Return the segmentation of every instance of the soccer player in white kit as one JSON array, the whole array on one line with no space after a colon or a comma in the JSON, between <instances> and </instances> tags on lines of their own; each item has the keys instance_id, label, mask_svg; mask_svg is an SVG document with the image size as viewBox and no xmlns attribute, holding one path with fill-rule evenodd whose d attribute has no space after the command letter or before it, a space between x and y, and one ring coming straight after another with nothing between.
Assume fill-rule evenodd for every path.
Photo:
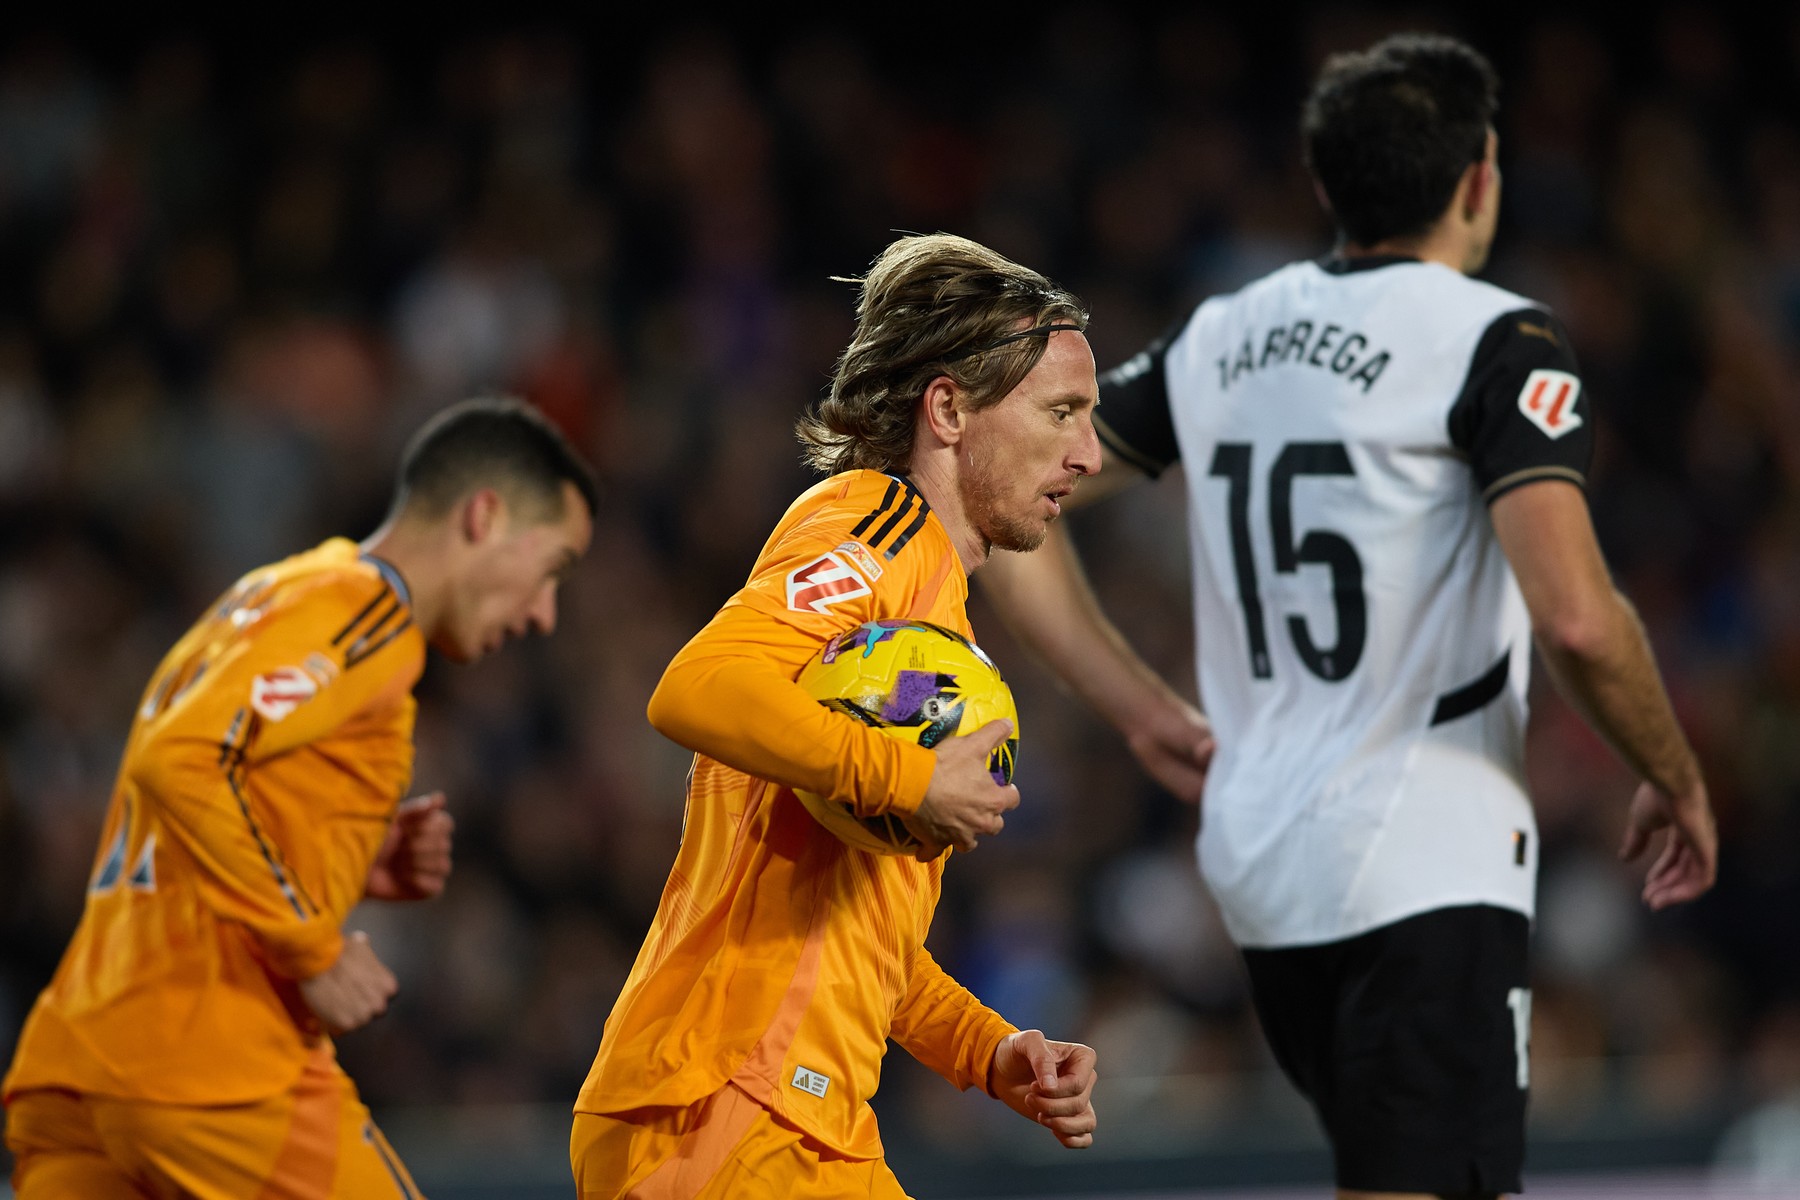
<instances>
[{"instance_id":1,"label":"soccer player in white kit","mask_svg":"<svg viewBox=\"0 0 1800 1200\"><path fill-rule=\"evenodd\" d=\"M1063 532L1039 555L997 555L983 576L988 597L1018 636L1125 733L1147 769L1178 793L1203 796L1199 867L1247 964L1254 1002L1276 1059L1316 1108L1334 1149L1338 1195L1488 1197L1521 1188L1531 988L1526 967L1538 848L1522 762L1532 640L1564 696L1643 781L1630 804L1622 854L1634 858L1667 829L1642 894L1652 909L1698 897L1715 878L1716 837L1705 784L1671 708L1634 609L1613 587L1593 532L1584 491L1595 418L1564 328L1541 304L1471 278L1486 262L1499 210L1494 73L1477 51L1448 37L1400 35L1325 63L1301 120L1308 164L1340 232L1337 250L1203 302L1168 336L1104 377L1095 422L1112 463L1082 493L1089 500L1179 461L1186 469L1201 716L1152 674L1101 614Z\"/></svg>"}]
</instances>

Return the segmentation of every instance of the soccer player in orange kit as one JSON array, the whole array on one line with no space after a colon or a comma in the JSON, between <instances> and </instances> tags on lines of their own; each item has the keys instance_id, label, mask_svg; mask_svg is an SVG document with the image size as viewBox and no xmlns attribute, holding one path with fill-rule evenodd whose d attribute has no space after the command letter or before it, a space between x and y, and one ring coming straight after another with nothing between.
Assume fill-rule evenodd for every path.
<instances>
[{"instance_id":1,"label":"soccer player in orange kit","mask_svg":"<svg viewBox=\"0 0 1800 1200\"><path fill-rule=\"evenodd\" d=\"M412 769L413 695L428 645L453 662L473 661L515 636L554 629L557 585L590 541L597 489L590 469L540 413L514 400L474 400L448 408L420 429L404 456L390 518L361 545L340 537L242 578L168 653L146 689L123 755L83 916L56 974L29 1016L3 1087L18 1200L414 1198L419 1194L337 1062L331 1039L381 1014L397 985L364 936L341 928L362 898L419 899L441 892L450 868L451 821L440 794L401 803Z\"/></svg>"},{"instance_id":2,"label":"soccer player in orange kit","mask_svg":"<svg viewBox=\"0 0 1800 1200\"><path fill-rule=\"evenodd\" d=\"M775 528L745 585L670 663L648 707L653 726L694 752L683 840L652 927L613 1012L575 1110L570 1153L580 1198L902 1197L869 1108L888 1037L960 1088L981 1087L1074 1148L1092 1142L1094 1050L1015 1028L947 976L924 947L949 846L965 851L998 832L1019 794L989 776L988 756L1011 732L1002 720L929 748L897 740L819 704L794 679L831 635L877 618L920 618L969 635L967 576L997 547L1027 551L1040 543L1078 479L1098 469L1095 372L1080 301L1039 275L961 237L907 236L887 247L861 282L857 330L839 362L831 393L798 428L811 464L830 475L798 498ZM852 803L859 815L896 814L928 846L915 857L867 854L838 840L807 813L793 788Z\"/></svg>"}]
</instances>

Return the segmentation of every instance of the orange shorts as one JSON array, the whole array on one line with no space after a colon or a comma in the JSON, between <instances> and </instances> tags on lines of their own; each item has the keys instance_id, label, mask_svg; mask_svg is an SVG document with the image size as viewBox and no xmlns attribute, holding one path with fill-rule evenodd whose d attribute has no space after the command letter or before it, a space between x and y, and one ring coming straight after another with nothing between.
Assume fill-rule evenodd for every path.
<instances>
[{"instance_id":1,"label":"orange shorts","mask_svg":"<svg viewBox=\"0 0 1800 1200\"><path fill-rule=\"evenodd\" d=\"M615 1115L575 1114L571 1140L571 1159L579 1200L838 1200L850 1196L884 1200L909 1200L883 1160L853 1160L836 1156L805 1135L777 1121L763 1106L729 1083L711 1096L691 1107L641 1109Z\"/></svg>"},{"instance_id":2,"label":"orange shorts","mask_svg":"<svg viewBox=\"0 0 1800 1200\"><path fill-rule=\"evenodd\" d=\"M293 1089L281 1096L251 1104L213 1107L181 1106L104 1098L57 1090L33 1090L14 1095L7 1107L6 1142L14 1157L13 1185L18 1200L246 1200L422 1200L417 1188L358 1097L353 1084L327 1050L313 1057Z\"/></svg>"}]
</instances>

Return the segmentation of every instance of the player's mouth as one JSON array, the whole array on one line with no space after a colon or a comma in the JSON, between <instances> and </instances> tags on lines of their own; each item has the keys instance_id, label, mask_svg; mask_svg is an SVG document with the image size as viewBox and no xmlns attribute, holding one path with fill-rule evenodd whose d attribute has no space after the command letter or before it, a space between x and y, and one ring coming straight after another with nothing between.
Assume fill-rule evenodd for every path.
<instances>
[{"instance_id":1,"label":"player's mouth","mask_svg":"<svg viewBox=\"0 0 1800 1200\"><path fill-rule=\"evenodd\" d=\"M1062 500L1073 492L1074 486L1072 482L1067 486L1055 489L1044 493L1044 498L1049 502L1053 517L1060 516L1062 509Z\"/></svg>"}]
</instances>

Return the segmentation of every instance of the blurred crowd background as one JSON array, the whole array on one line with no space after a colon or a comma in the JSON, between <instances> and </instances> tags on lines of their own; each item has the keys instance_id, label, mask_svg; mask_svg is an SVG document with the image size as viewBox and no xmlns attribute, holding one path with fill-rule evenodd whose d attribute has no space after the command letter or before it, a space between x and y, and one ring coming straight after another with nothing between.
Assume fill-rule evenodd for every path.
<instances>
[{"instance_id":1,"label":"blurred crowd background","mask_svg":"<svg viewBox=\"0 0 1800 1200\"><path fill-rule=\"evenodd\" d=\"M1200 298L1331 244L1297 151L1298 103L1322 56L1410 26L1469 36L1501 69L1502 233L1487 277L1550 303L1571 329L1601 426L1590 498L1611 564L1644 618L1713 790L1724 839L1718 889L1694 907L1652 917L1636 900L1643 868L1615 861L1631 779L1547 687L1537 686L1528 762L1544 840L1533 1035L1533 1115L1540 1128L1705 1129L1722 1154L1792 1154L1800 1107L1800 14L1738 19L1718 5L1653 6L1624 20L1515 9L1475 19L1447 6L1150 9L1056 5L821 19L589 17L579 23L223 34L143 25L0 35L0 1055L77 921L118 754L140 687L169 642L241 572L339 533L363 537L383 515L398 447L427 414L475 391L515 391L541 404L600 465L608 486L593 549L564 593L559 632L468 669L431 665L421 691L417 790L444 788L459 822L456 876L439 903L358 913L403 984L391 1015L340 1045L349 1069L375 1107L569 1103L655 905L680 832L685 754L649 730L642 708L666 660L740 583L771 524L808 480L790 426L821 389L852 326L853 276L899 231L963 232L1053 276L1088 301L1101 367L1123 360ZM1193 815L1146 780L1122 746L1015 648L976 592L971 616L1020 697L1023 807L1004 835L950 869L932 944L951 970L1008 1017L1100 1048L1106 1134L1151 1154L1283 1109L1229 948L1192 866ZM1070 519L1110 611L1168 677L1193 691L1181 485L1167 479ZM892 1140L948 1149L998 1137L1002 1124L896 1053L879 1103Z\"/></svg>"}]
</instances>

